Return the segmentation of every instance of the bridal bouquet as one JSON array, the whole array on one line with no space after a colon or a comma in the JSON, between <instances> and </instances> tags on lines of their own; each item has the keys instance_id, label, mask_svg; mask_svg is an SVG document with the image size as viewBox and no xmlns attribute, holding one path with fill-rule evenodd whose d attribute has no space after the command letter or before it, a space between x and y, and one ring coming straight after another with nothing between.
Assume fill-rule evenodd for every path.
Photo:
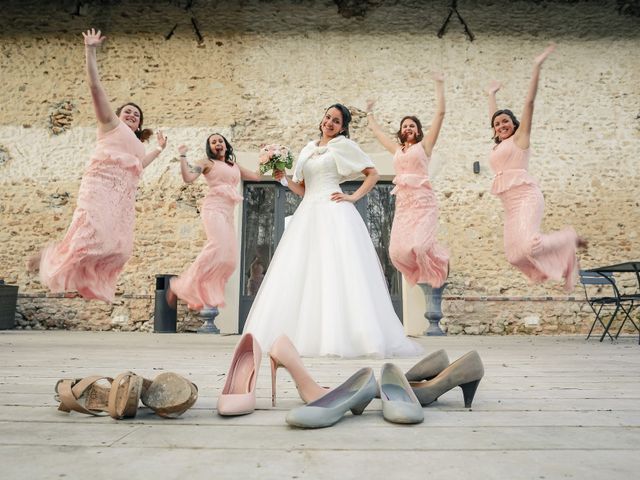
<instances>
[{"instance_id":1,"label":"bridal bouquet","mask_svg":"<svg viewBox=\"0 0 640 480\"><path fill-rule=\"evenodd\" d=\"M260 164L259 169L262 174L271 171L274 177L276 171L286 171L284 170L293 166L293 156L288 147L276 144L264 145L260 150L259 161ZM284 177L279 181L283 186L287 186L288 184L286 177Z\"/></svg>"}]
</instances>

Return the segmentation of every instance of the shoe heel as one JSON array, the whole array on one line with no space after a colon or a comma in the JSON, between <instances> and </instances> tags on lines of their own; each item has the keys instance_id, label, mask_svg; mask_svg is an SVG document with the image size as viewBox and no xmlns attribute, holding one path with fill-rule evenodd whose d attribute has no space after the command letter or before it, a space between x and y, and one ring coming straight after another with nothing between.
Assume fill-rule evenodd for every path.
<instances>
[{"instance_id":1,"label":"shoe heel","mask_svg":"<svg viewBox=\"0 0 640 480\"><path fill-rule=\"evenodd\" d=\"M371 398L355 406L350 409L353 415L361 415L371 401L373 399Z\"/></svg>"},{"instance_id":2,"label":"shoe heel","mask_svg":"<svg viewBox=\"0 0 640 480\"><path fill-rule=\"evenodd\" d=\"M461 389L462 389L465 406L465 408L471 408L472 403L475 393L480 382L480 380L476 380L465 384L460 385Z\"/></svg>"},{"instance_id":3,"label":"shoe heel","mask_svg":"<svg viewBox=\"0 0 640 480\"><path fill-rule=\"evenodd\" d=\"M271 376L272 398L272 407L276 407L276 379L278 364L276 360L271 356L269 356L270 360L271 372Z\"/></svg>"}]
</instances>

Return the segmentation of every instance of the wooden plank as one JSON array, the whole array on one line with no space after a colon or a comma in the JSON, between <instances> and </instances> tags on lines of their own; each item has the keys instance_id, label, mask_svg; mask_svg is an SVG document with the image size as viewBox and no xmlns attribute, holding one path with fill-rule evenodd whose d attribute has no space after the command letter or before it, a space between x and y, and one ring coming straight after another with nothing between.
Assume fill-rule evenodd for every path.
<instances>
[{"instance_id":1,"label":"wooden plank","mask_svg":"<svg viewBox=\"0 0 640 480\"><path fill-rule=\"evenodd\" d=\"M403 451L376 451L374 456L370 451L352 451L347 454L339 450L269 450L217 449L196 450L179 448L153 448L29 447L0 447L0 456L13 462L3 465L3 474L8 478L61 478L67 480L86 480L89 471L93 478L121 478L124 473L128 478L178 479L183 478L221 479L258 478L265 480L298 479L339 479L343 480L386 479L413 480L417 478L436 478L440 480L459 480L465 478L524 480L537 479L578 478L582 480L629 479L636 477L635 460L638 452L634 450L607 451L606 455L598 456L591 451L568 450L522 451L430 451L426 457L423 452Z\"/></svg>"},{"instance_id":2,"label":"wooden plank","mask_svg":"<svg viewBox=\"0 0 640 480\"><path fill-rule=\"evenodd\" d=\"M376 399L361 417L348 416L335 427L311 432L289 428L284 421L288 409L302 405L293 382L285 370L278 371L278 406L271 408L270 377L266 354L258 381L258 410L252 415L222 419L214 410L238 336L166 335L105 332L7 332L0 332L0 448L4 462L2 475L8 478L86 478L87 471L97 478L120 476L122 464L131 478L226 478L422 478L431 474L439 478L633 478L640 439L640 350L635 336L616 343L585 342L582 337L469 337L419 338L428 352L444 347L452 360L474 348L481 353L486 372L471 410L463 409L461 390L456 388L425 409L425 423L415 426L397 426L384 421ZM115 374L130 369L151 378L165 370L181 372L201 387L198 404L178 420L165 420L142 408L136 419L123 421L57 412L52 389L58 379L101 373ZM326 386L338 385L357 369L369 365L378 373L384 359L304 358L313 376ZM408 369L417 359L393 359L401 368Z\"/></svg>"}]
</instances>

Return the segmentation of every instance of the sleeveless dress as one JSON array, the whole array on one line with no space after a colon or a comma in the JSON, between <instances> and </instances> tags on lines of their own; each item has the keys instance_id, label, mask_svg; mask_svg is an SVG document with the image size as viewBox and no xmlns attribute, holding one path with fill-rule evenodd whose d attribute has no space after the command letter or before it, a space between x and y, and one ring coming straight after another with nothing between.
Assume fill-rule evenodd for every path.
<instances>
[{"instance_id":1,"label":"sleeveless dress","mask_svg":"<svg viewBox=\"0 0 640 480\"><path fill-rule=\"evenodd\" d=\"M330 355L344 357L371 356L408 356L421 354L422 348L405 336L403 328L393 309L383 271L365 225L353 204L349 202L335 202L330 199L331 194L340 191L339 183L360 175L361 171L374 165L355 142L341 136L320 147L312 141L302 150L294 171L293 181L299 182L304 179L305 191L303 199L290 221L279 243L249 314L244 331L252 333L266 351L276 337L284 333L291 339L302 356Z\"/></svg>"},{"instance_id":2,"label":"sleeveless dress","mask_svg":"<svg viewBox=\"0 0 640 480\"><path fill-rule=\"evenodd\" d=\"M438 208L436 198L428 178L428 158L421 143L416 143L403 152L401 148L397 148L393 161L394 168L396 175L393 182L396 186L391 193L396 195L395 210L390 240L389 251L392 263L403 275L409 284L428 284L435 288L441 287L447 278L449 256L447 251L436 242L438 226Z\"/></svg>"},{"instance_id":3,"label":"sleeveless dress","mask_svg":"<svg viewBox=\"0 0 640 480\"><path fill-rule=\"evenodd\" d=\"M106 133L98 133L96 147L82 178L77 203L70 226L62 241L46 246L42 252L39 271L41 281L54 293L76 290L84 298L113 302L118 276L132 254L135 222L135 198L138 182L143 168L141 162L145 154L144 146L128 126L121 121L116 128Z\"/></svg>"},{"instance_id":4,"label":"sleeveless dress","mask_svg":"<svg viewBox=\"0 0 640 480\"><path fill-rule=\"evenodd\" d=\"M555 232L544 234L540 231L544 207L544 199L537 182L528 172L529 149L523 150L516 145L512 136L496 146L490 156L490 165L495 174L491 192L501 200L505 211L504 226L504 246L507 260L526 275L532 282L539 283L547 280L564 281L565 291L569 292L573 290L576 281L578 264L576 254L577 234L571 226Z\"/></svg>"},{"instance_id":5,"label":"sleeveless dress","mask_svg":"<svg viewBox=\"0 0 640 480\"><path fill-rule=\"evenodd\" d=\"M171 279L171 289L181 299L187 302L190 309L199 310L206 307L225 306L224 291L226 283L236 268L237 262L238 250L233 217L235 205L242 200L242 196L238 194L237 189L241 176L239 168L234 162L233 166L217 160L207 173L203 175L210 189L202 202L201 217L206 233L207 241L203 249L192 264L179 276Z\"/></svg>"}]
</instances>

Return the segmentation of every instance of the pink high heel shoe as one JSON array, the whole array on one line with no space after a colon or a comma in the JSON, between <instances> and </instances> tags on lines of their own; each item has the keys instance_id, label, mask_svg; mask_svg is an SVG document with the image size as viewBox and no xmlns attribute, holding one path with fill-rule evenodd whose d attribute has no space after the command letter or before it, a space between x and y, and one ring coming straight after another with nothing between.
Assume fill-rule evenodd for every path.
<instances>
[{"instance_id":1,"label":"pink high heel shoe","mask_svg":"<svg viewBox=\"0 0 640 480\"><path fill-rule=\"evenodd\" d=\"M260 365L262 352L257 340L250 333L246 333L241 338L235 349L231 364L222 393L218 398L217 407L218 414L225 416L242 415L251 413L255 410L256 396L255 387Z\"/></svg>"},{"instance_id":2,"label":"pink high heel shoe","mask_svg":"<svg viewBox=\"0 0 640 480\"><path fill-rule=\"evenodd\" d=\"M312 402L329 392L329 389L319 386L313 379L307 371L303 364L299 354L292 342L286 335L280 335L273 343L269 352L271 368L272 392L272 406L276 406L276 377L278 368L283 367L289 372L295 383L299 394L302 400L306 403Z\"/></svg>"}]
</instances>

